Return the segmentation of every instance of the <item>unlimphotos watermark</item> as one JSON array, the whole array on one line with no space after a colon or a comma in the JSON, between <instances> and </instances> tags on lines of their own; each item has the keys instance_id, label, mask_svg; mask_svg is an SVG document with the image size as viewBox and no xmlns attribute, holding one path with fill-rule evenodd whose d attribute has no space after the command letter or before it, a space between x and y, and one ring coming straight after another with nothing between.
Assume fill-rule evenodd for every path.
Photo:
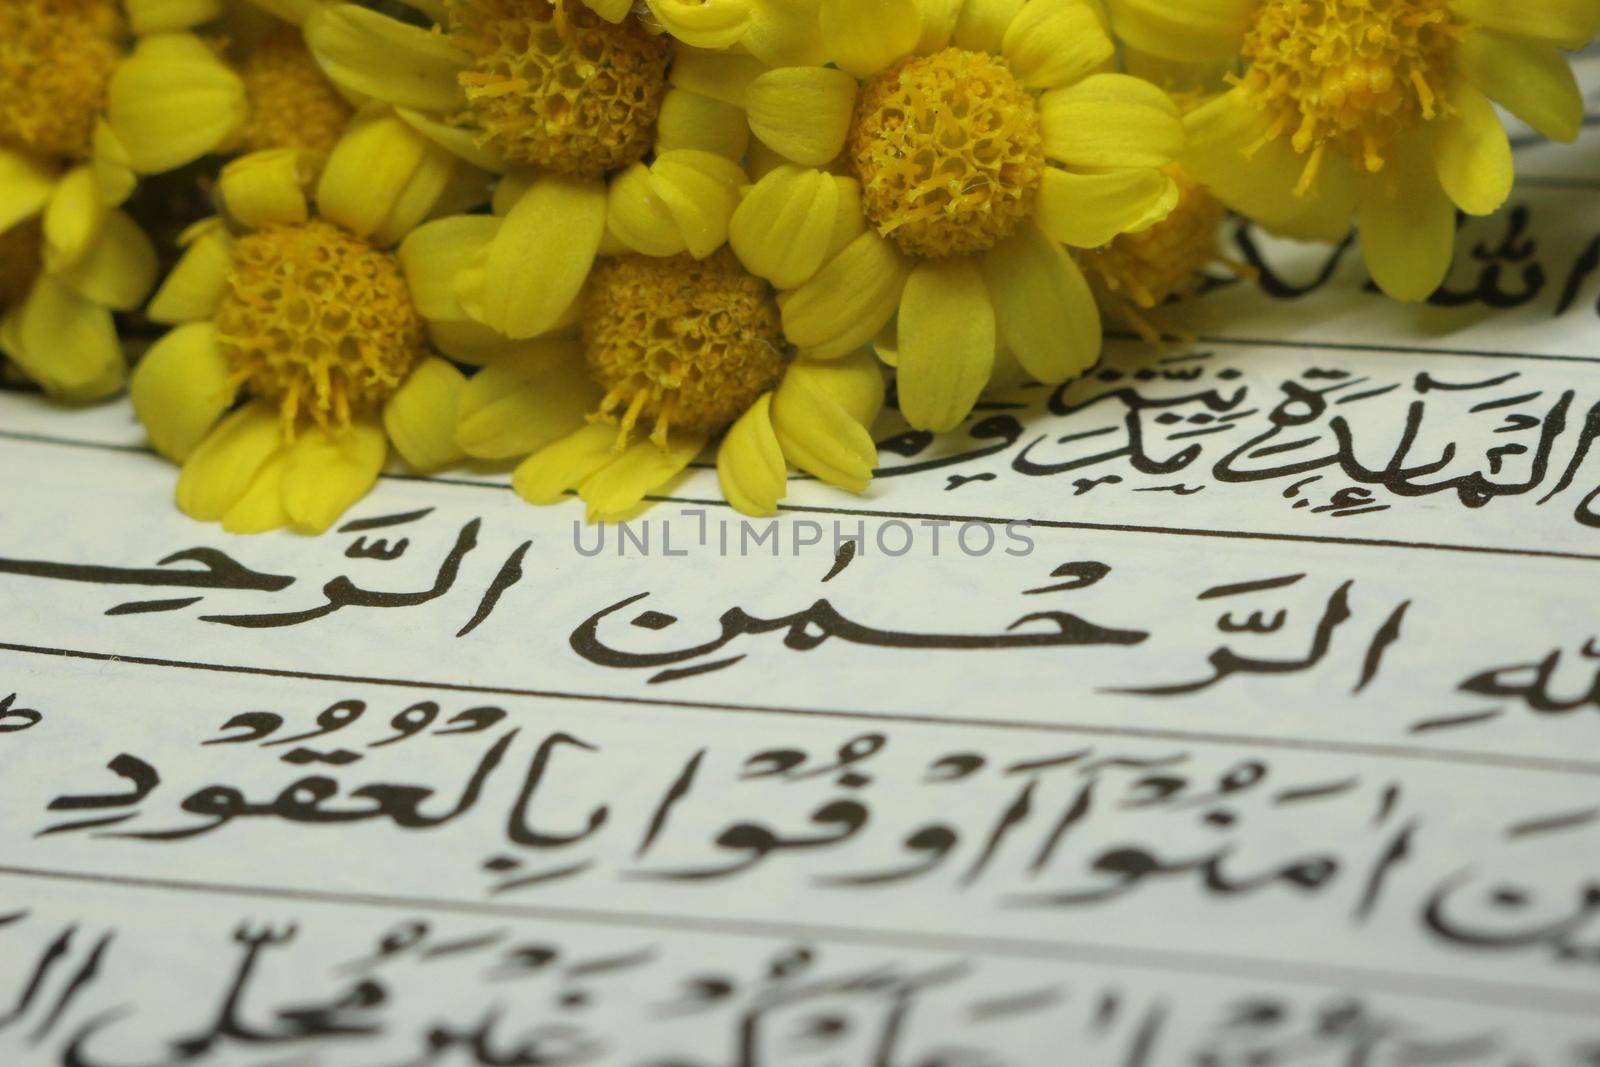
<instances>
[{"instance_id":1,"label":"unlimphotos watermark","mask_svg":"<svg viewBox=\"0 0 1600 1067\"><path fill-rule=\"evenodd\" d=\"M943 519L831 520L825 522L803 518L757 520L713 518L706 509L681 509L676 518L658 516L632 521L588 525L576 519L573 524L573 549L588 559L608 554L623 557L684 557L706 550L721 556L799 556L807 549L827 544L836 555L847 543L854 543L856 555L907 556L915 551L933 557L956 552L974 558L1000 553L1018 558L1031 555L1035 547L1027 521L995 522Z\"/></svg>"}]
</instances>

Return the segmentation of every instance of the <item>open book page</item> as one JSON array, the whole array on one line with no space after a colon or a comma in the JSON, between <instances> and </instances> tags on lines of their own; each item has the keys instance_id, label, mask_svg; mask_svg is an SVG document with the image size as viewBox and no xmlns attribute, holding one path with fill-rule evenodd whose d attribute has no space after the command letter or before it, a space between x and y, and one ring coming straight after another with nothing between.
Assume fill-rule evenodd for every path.
<instances>
[{"instance_id":1,"label":"open book page","mask_svg":"<svg viewBox=\"0 0 1600 1067\"><path fill-rule=\"evenodd\" d=\"M699 468L627 528L583 526L579 504L534 510L510 493L503 470L391 476L330 535L233 538L168 506L175 473L147 451L126 404L64 414L24 395L0 395L0 1060L8 1065L930 1065L1594 1065L1600 1057L1600 124L1574 149L1524 148L1514 204L1501 216L1466 222L1452 279L1428 307L1396 306L1368 288L1358 249L1299 246L1241 227L1228 251L1257 270L1180 312L1194 343L1116 343L1086 380L995 397L949 439L890 433L881 476L863 499L801 481L777 522L745 520L720 503L714 471Z\"/></svg>"}]
</instances>

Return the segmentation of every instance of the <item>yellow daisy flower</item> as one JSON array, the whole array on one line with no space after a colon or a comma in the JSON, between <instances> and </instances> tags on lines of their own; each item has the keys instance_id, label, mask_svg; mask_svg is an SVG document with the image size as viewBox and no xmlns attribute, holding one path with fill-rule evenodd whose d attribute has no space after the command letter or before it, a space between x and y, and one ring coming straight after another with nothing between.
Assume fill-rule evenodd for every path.
<instances>
[{"instance_id":1,"label":"yellow daisy flower","mask_svg":"<svg viewBox=\"0 0 1600 1067\"><path fill-rule=\"evenodd\" d=\"M1558 49L1580 49L1600 27L1600 0L1246 0L1175 4L1159 0L1108 0L1115 31L1130 47L1159 57L1193 63L1238 57L1233 89L1186 117L1192 142L1183 162L1230 206L1288 235L1337 241L1356 216L1369 268L1381 289L1398 299L1423 300L1443 281L1452 258L1456 208L1476 216L1496 211L1509 196L1514 170L1508 140L1490 101L1497 102L1553 140L1571 141L1579 130L1583 107L1573 74Z\"/></svg>"},{"instance_id":2,"label":"yellow daisy flower","mask_svg":"<svg viewBox=\"0 0 1600 1067\"><path fill-rule=\"evenodd\" d=\"M1194 294L1205 281L1207 268L1217 263L1240 275L1250 269L1223 256L1218 244L1218 228L1226 212L1222 203L1178 164L1166 168L1179 188L1179 201L1169 216L1144 231L1119 235L1106 246L1081 251L1078 256L1103 314L1135 330L1146 342L1159 343L1164 333L1157 310L1171 300Z\"/></svg>"},{"instance_id":3,"label":"yellow daisy flower","mask_svg":"<svg viewBox=\"0 0 1600 1067\"><path fill-rule=\"evenodd\" d=\"M135 410L158 452L181 464L176 503L188 515L243 534L290 526L308 534L323 531L375 483L391 445L416 470L435 470L462 457L454 441L455 402L464 379L451 363L426 353L426 325L452 280L431 275L414 284L391 249L432 213L467 208L488 183L385 109L373 108L358 114L321 169L312 205L304 192L310 168L296 149L278 149L245 155L224 166L217 186L224 216L191 226L184 255L148 305L150 318L177 326L154 345L134 370L130 390Z\"/></svg>"},{"instance_id":4,"label":"yellow daisy flower","mask_svg":"<svg viewBox=\"0 0 1600 1067\"><path fill-rule=\"evenodd\" d=\"M1178 188L1163 170L1183 145L1182 123L1170 97L1146 81L1106 71L1115 50L1097 9L1089 0L874 0L819 0L818 14L823 50L837 66L778 67L750 79L745 101L754 135L784 160L756 183L733 218L729 242L748 268L779 287L785 333L803 352L826 360L877 338L880 354L896 363L901 411L916 428L948 431L967 417L1004 348L1039 382L1061 382L1087 369L1099 356L1102 330L1092 294L1066 246L1092 248L1161 220L1177 202ZM850 236L841 251L831 251L840 232Z\"/></svg>"},{"instance_id":5,"label":"yellow daisy flower","mask_svg":"<svg viewBox=\"0 0 1600 1067\"><path fill-rule=\"evenodd\" d=\"M505 175L497 202L504 224L469 264L467 307L473 319L505 338L524 339L546 334L568 317L599 252L632 250L660 256L686 252L703 259L721 245L745 175L736 162L744 155L749 133L738 101L674 84L675 43L635 15L628 0L448 0L427 7L440 26L425 30L346 3L316 8L306 20L307 39L325 71L345 89L388 102L415 128L479 167Z\"/></svg>"},{"instance_id":6,"label":"yellow daisy flower","mask_svg":"<svg viewBox=\"0 0 1600 1067\"><path fill-rule=\"evenodd\" d=\"M585 288L580 309L581 333L524 342L520 351L497 358L469 381L459 401L457 439L465 453L496 460L531 454L516 470L512 485L529 502L552 505L575 488L593 522L629 517L651 493L673 479L720 434L716 463L724 493L737 509L752 515L772 515L785 492L790 464L831 484L857 492L865 490L876 464L876 449L868 429L883 405L882 369L865 349L829 361L790 357L771 288L748 273L726 249L703 260L630 254L602 259ZM465 224L443 219L433 229ZM431 241L425 226L415 237Z\"/></svg>"},{"instance_id":7,"label":"yellow daisy flower","mask_svg":"<svg viewBox=\"0 0 1600 1067\"><path fill-rule=\"evenodd\" d=\"M186 30L220 13L218 0L9 0L0 7L0 251L0 350L48 393L73 402L100 398L120 390L126 370L111 313L138 307L154 281L157 265L151 241L121 208L141 176L177 168L230 142L244 118L243 88L238 78L205 42Z\"/></svg>"}]
</instances>

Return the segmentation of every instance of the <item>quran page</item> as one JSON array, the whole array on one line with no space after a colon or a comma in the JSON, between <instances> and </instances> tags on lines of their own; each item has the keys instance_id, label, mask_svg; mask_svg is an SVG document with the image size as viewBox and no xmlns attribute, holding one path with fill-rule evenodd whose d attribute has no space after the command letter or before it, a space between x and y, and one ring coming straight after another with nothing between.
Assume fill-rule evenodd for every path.
<instances>
[{"instance_id":1,"label":"quran page","mask_svg":"<svg viewBox=\"0 0 1600 1067\"><path fill-rule=\"evenodd\" d=\"M1157 348L1122 338L1083 380L994 396L946 438L880 427L881 474L863 499L801 482L775 522L747 520L726 506L705 463L627 525L585 526L580 504L529 509L494 467L423 477L393 473L329 535L233 537L166 507L172 480L124 404L65 414L22 392L0 395L0 1060L19 1067L484 1067L595 1064L653 1067L1441 1065L1572 1067L1600 1064L1600 119L1558 153L1526 137L1509 210L1464 224L1450 281L1422 307L1387 302L1369 283L1357 246L1301 246L1231 223L1226 248L1247 269L1178 313L1188 339Z\"/></svg>"}]
</instances>

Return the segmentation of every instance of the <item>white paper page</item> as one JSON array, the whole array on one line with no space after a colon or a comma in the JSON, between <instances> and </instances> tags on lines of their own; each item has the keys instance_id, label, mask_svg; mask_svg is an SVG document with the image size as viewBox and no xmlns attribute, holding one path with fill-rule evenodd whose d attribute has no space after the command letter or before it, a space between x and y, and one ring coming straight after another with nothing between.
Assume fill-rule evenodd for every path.
<instances>
[{"instance_id":1,"label":"white paper page","mask_svg":"<svg viewBox=\"0 0 1600 1067\"><path fill-rule=\"evenodd\" d=\"M1576 148L1527 147L1511 212L1466 223L1447 295L1428 308L1399 307L1366 290L1360 257L1237 231L1228 250L1263 267L1262 282L1230 284L1183 313L1198 341L1157 351L1119 341L1085 382L996 399L946 441L907 434L883 443L884 473L862 499L798 481L778 523L747 522L718 501L714 471L696 470L626 532L582 527L580 507L527 508L493 469L423 479L395 473L326 537L230 537L169 507L174 471L147 452L126 404L67 414L22 395L0 395L0 1066L841 1065L1464 1065L1581 1067L1600 1063L1600 204L1600 119Z\"/></svg>"}]
</instances>

